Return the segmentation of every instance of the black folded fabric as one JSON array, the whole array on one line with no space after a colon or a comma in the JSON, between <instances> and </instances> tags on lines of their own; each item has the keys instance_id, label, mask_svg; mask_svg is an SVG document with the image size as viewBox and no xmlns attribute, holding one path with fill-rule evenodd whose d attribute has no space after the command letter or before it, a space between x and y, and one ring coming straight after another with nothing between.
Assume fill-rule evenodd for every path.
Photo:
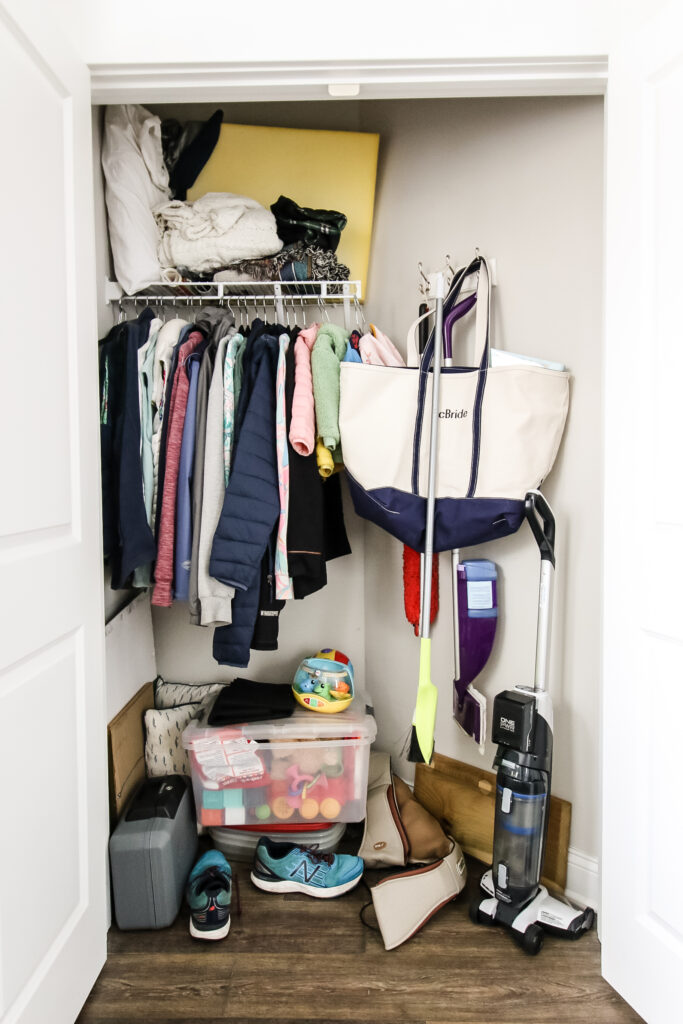
<instances>
[{"instance_id":1,"label":"black folded fabric","mask_svg":"<svg viewBox=\"0 0 683 1024\"><path fill-rule=\"evenodd\" d=\"M286 245L299 242L333 252L337 249L342 231L348 221L346 215L338 211L308 208L299 206L294 200L282 195L270 208L276 220L278 235Z\"/></svg>"},{"instance_id":2,"label":"black folded fabric","mask_svg":"<svg viewBox=\"0 0 683 1024\"><path fill-rule=\"evenodd\" d=\"M296 707L296 702L289 684L269 683L237 678L229 686L225 686L219 693L208 718L208 726L218 726L238 724L247 722L290 717Z\"/></svg>"},{"instance_id":3,"label":"black folded fabric","mask_svg":"<svg viewBox=\"0 0 683 1024\"><path fill-rule=\"evenodd\" d=\"M161 128L164 160L169 172L169 185L173 197L185 201L188 189L193 185L212 153L219 138L223 115L223 111L218 108L206 122L191 122L180 124L172 119L162 121Z\"/></svg>"}]
</instances>

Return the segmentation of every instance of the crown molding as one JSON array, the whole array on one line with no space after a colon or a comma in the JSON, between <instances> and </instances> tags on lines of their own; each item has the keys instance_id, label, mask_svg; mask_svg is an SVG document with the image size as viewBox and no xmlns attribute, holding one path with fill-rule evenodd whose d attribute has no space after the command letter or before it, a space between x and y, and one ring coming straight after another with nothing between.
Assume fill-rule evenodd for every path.
<instances>
[{"instance_id":1,"label":"crown molding","mask_svg":"<svg viewBox=\"0 0 683 1024\"><path fill-rule=\"evenodd\" d=\"M600 95L605 93L607 80L607 57L564 57L558 58L518 58L465 60L297 61L253 63L157 64L103 64L90 66L92 98L94 104L122 103L283 101L345 99L407 99L411 98Z\"/></svg>"}]
</instances>

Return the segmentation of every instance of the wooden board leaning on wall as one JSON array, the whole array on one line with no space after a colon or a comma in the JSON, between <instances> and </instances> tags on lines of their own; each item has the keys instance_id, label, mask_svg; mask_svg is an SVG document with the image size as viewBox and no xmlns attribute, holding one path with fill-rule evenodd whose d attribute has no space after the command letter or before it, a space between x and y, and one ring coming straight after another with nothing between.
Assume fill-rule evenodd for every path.
<instances>
[{"instance_id":1,"label":"wooden board leaning on wall","mask_svg":"<svg viewBox=\"0 0 683 1024\"><path fill-rule=\"evenodd\" d=\"M447 832L457 840L464 852L488 866L492 864L496 777L494 773L480 769L435 752L431 765L417 764L416 769L414 793L419 802L437 818ZM545 855L543 882L552 889L564 892L566 883L571 814L571 803L551 795L547 842Z\"/></svg>"}]
</instances>

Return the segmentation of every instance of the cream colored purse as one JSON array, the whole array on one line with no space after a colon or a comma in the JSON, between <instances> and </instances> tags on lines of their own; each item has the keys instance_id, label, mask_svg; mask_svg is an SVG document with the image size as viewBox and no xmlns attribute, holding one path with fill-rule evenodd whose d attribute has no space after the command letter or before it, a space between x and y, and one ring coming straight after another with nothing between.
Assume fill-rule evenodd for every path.
<instances>
[{"instance_id":1,"label":"cream colored purse","mask_svg":"<svg viewBox=\"0 0 683 1024\"><path fill-rule=\"evenodd\" d=\"M370 889L378 924L387 950L394 948L413 936L433 914L462 891L466 881L466 864L461 849L452 837L446 836L438 822L413 796L408 786L399 778L391 774L389 754L373 752L370 757L367 808L364 834L359 853L367 868L404 867L408 864L420 864L416 867L388 876Z\"/></svg>"}]
</instances>

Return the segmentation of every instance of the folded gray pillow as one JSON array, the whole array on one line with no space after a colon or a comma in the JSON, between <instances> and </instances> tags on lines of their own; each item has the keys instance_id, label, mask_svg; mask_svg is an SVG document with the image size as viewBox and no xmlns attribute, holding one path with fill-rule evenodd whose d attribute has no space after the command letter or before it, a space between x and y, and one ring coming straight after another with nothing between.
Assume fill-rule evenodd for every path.
<instances>
[{"instance_id":1,"label":"folded gray pillow","mask_svg":"<svg viewBox=\"0 0 683 1024\"><path fill-rule=\"evenodd\" d=\"M192 684L165 682L162 677L158 675L154 685L155 709L168 709L191 704L196 705L201 704L207 697L216 695L226 684L222 683Z\"/></svg>"}]
</instances>

